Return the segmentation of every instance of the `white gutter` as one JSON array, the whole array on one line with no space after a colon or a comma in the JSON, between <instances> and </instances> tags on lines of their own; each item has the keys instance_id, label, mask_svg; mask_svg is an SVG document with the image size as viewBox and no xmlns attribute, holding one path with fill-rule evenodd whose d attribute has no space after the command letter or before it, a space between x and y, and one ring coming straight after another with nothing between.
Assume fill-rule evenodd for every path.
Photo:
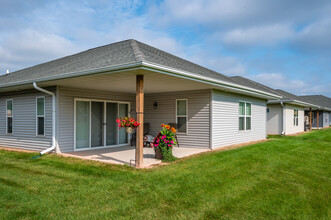
<instances>
[{"instance_id":1,"label":"white gutter","mask_svg":"<svg viewBox=\"0 0 331 220\"><path fill-rule=\"evenodd\" d=\"M54 150L55 150L56 146L57 146L56 139L55 134L56 136L56 126L55 124L56 120L55 116L56 118L56 97L54 93L39 87L38 86L36 82L33 82L33 86L35 89L52 96L52 146L49 148L41 152L40 151L40 155L42 155L50 152Z\"/></svg>"},{"instance_id":2,"label":"white gutter","mask_svg":"<svg viewBox=\"0 0 331 220\"><path fill-rule=\"evenodd\" d=\"M1 86L0 84L0 88L15 86L26 84L33 82L42 82L63 79L92 75L106 74L110 72L119 72L128 70L141 69L156 71L160 72L164 74L171 75L201 82L231 90L235 93L241 92L248 93L253 96L259 96L268 99L278 99L282 97L280 96L263 91L248 87L242 85L224 81L211 78L194 74L189 72L163 66L149 62L142 61L144 62L139 61L139 62L117 65L101 68L80 72L75 72L57 75L55 76L40 78L36 80L28 80L11 83Z\"/></svg>"},{"instance_id":3,"label":"white gutter","mask_svg":"<svg viewBox=\"0 0 331 220\"><path fill-rule=\"evenodd\" d=\"M283 126L281 135L285 135L286 129L286 109L284 103L281 101L280 103L283 108Z\"/></svg>"},{"instance_id":4,"label":"white gutter","mask_svg":"<svg viewBox=\"0 0 331 220\"><path fill-rule=\"evenodd\" d=\"M313 107L320 108L322 107L313 104L301 101L296 100L292 100L288 99L290 100L270 100L269 99L268 104L281 103L281 102L286 103L290 103L294 105L297 105L305 107Z\"/></svg>"},{"instance_id":5,"label":"white gutter","mask_svg":"<svg viewBox=\"0 0 331 220\"><path fill-rule=\"evenodd\" d=\"M180 70L173 68L168 67L144 61L142 62L143 68L142 66L143 69L152 70L157 70L158 72L165 73L169 75L179 76L183 76L181 77L213 85L222 87L230 90L239 91L244 91L247 93L263 96L267 98L278 99L283 97L281 96L263 91L249 87L241 85L242 84L233 83L215 79L204 76L194 74L190 72Z\"/></svg>"}]
</instances>

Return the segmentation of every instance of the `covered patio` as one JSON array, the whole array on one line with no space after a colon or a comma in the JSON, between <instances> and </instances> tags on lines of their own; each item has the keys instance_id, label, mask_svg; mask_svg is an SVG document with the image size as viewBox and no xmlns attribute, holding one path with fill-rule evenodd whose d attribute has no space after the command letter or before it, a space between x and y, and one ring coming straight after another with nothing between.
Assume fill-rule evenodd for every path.
<instances>
[{"instance_id":1,"label":"covered patio","mask_svg":"<svg viewBox=\"0 0 331 220\"><path fill-rule=\"evenodd\" d=\"M64 153L61 155L65 156L74 157L82 159L91 160L102 162L115 164L135 166L135 147L129 146L125 146L123 147L117 147L98 149L92 150L80 151L68 153ZM192 155L208 151L211 149L201 148L195 148L173 147L173 153L175 157L180 158L186 157ZM154 149L145 147L143 150L143 163L141 167L148 167L152 165L158 164L162 162L161 160L155 159Z\"/></svg>"}]
</instances>

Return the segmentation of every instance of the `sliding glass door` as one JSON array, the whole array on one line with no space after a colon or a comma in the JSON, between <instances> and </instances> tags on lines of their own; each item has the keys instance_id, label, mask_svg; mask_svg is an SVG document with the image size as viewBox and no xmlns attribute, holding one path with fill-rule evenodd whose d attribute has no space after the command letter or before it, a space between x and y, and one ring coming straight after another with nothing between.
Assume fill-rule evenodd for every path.
<instances>
[{"instance_id":1,"label":"sliding glass door","mask_svg":"<svg viewBox=\"0 0 331 220\"><path fill-rule=\"evenodd\" d=\"M117 117L123 117L128 116L129 108L129 103L104 101L84 100L75 100L75 149L78 150L95 148L102 147L122 145L128 143L128 135L123 128L119 130L116 121Z\"/></svg>"},{"instance_id":2,"label":"sliding glass door","mask_svg":"<svg viewBox=\"0 0 331 220\"><path fill-rule=\"evenodd\" d=\"M90 102L82 101L77 101L76 104L76 149L80 149L89 148L90 144Z\"/></svg>"},{"instance_id":3,"label":"sliding glass door","mask_svg":"<svg viewBox=\"0 0 331 220\"><path fill-rule=\"evenodd\" d=\"M117 139L118 135L118 127L116 121L118 114L118 103L107 103L107 107L106 116L107 120L106 121L106 142L107 146L119 144L118 143Z\"/></svg>"},{"instance_id":4,"label":"sliding glass door","mask_svg":"<svg viewBox=\"0 0 331 220\"><path fill-rule=\"evenodd\" d=\"M95 101L91 102L91 147L97 147L104 146L104 102L93 102Z\"/></svg>"}]
</instances>

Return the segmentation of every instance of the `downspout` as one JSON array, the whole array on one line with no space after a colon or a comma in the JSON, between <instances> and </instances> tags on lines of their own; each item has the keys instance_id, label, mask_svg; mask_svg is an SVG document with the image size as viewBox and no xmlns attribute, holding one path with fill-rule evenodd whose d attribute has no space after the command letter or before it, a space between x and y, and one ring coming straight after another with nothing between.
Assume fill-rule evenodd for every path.
<instances>
[{"instance_id":1,"label":"downspout","mask_svg":"<svg viewBox=\"0 0 331 220\"><path fill-rule=\"evenodd\" d=\"M55 138L56 130L56 124L55 126L56 119L55 121L56 113L56 97L54 93L39 87L38 86L36 82L33 82L33 86L35 89L52 96L52 146L49 148L40 152L40 156L44 154L48 153L52 151L56 148L56 136Z\"/></svg>"},{"instance_id":2,"label":"downspout","mask_svg":"<svg viewBox=\"0 0 331 220\"><path fill-rule=\"evenodd\" d=\"M285 132L286 128L285 130L286 126L286 111L285 106L283 102L280 102L280 103L283 108L283 120L282 124L283 124L282 128L282 132L281 135L285 135Z\"/></svg>"}]
</instances>

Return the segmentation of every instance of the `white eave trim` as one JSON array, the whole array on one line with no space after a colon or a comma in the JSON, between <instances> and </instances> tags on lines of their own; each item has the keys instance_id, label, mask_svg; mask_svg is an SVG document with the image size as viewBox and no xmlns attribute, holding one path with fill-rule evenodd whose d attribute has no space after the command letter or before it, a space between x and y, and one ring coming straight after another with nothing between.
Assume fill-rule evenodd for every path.
<instances>
[{"instance_id":1,"label":"white eave trim","mask_svg":"<svg viewBox=\"0 0 331 220\"><path fill-rule=\"evenodd\" d=\"M144 61L139 61L137 62L124 64L89 70L88 71L67 73L54 76L50 77L42 77L37 79L31 80L20 81L6 84L0 87L1 88L11 87L21 85L33 83L64 79L97 74L103 74L111 72L119 72L127 70L142 69L159 72L165 74L183 78L192 80L212 85L231 91L235 93L246 93L252 96L268 99L279 99L283 97L270 93L237 84L232 83L207 77L198 75L193 73L172 68Z\"/></svg>"},{"instance_id":2,"label":"white eave trim","mask_svg":"<svg viewBox=\"0 0 331 220\"><path fill-rule=\"evenodd\" d=\"M284 103L290 103L292 104L301 106L306 107L313 107L320 108L322 107L313 104L300 101L296 100L271 100L267 102L268 104L279 103L283 102Z\"/></svg>"},{"instance_id":3,"label":"white eave trim","mask_svg":"<svg viewBox=\"0 0 331 220\"><path fill-rule=\"evenodd\" d=\"M202 76L185 71L180 70L148 62L143 61L142 63L144 69L155 71L156 70L161 73L175 76L197 81L217 86L227 89L235 91L247 92L254 96L254 95L258 95L259 97L263 96L265 98L278 99L283 97L273 94L259 90L237 84L232 83L220 80L218 80L207 77Z\"/></svg>"}]
</instances>

